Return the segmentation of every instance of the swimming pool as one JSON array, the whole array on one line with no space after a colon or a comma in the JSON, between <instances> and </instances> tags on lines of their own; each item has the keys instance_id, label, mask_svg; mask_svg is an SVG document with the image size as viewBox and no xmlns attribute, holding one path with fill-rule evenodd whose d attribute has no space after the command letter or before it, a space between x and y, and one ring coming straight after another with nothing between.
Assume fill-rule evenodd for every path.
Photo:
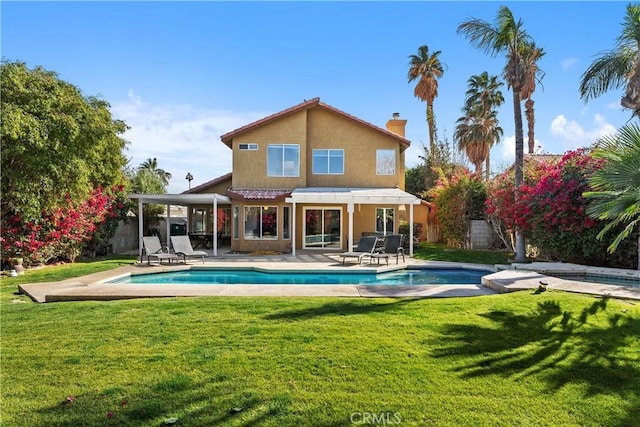
<instances>
[{"instance_id":1,"label":"swimming pool","mask_svg":"<svg viewBox=\"0 0 640 427\"><path fill-rule=\"evenodd\" d=\"M406 269L383 273L367 272L352 273L323 271L299 272L267 272L250 269L215 269L193 268L192 269L170 272L143 274L127 276L112 280L105 283L130 284L209 284L213 285L244 284L273 285L395 285L407 286L418 285L470 284L480 285L482 276L490 274L490 271L458 268L452 268Z\"/></svg>"}]
</instances>

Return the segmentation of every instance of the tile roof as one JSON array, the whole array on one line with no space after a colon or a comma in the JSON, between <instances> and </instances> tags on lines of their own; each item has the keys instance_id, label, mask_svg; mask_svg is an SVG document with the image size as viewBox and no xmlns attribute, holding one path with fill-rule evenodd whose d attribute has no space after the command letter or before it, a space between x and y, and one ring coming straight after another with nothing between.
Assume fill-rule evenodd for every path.
<instances>
[{"instance_id":1,"label":"tile roof","mask_svg":"<svg viewBox=\"0 0 640 427\"><path fill-rule=\"evenodd\" d=\"M320 101L320 97L316 97L271 115L229 132L221 136L221 141L231 148L233 138L245 132L271 122L289 114L308 109L317 107L326 109L344 117L368 127L379 132L381 132L398 140L406 148L410 146L410 141L392 132L374 125L359 118L345 112Z\"/></svg>"},{"instance_id":2,"label":"tile roof","mask_svg":"<svg viewBox=\"0 0 640 427\"><path fill-rule=\"evenodd\" d=\"M227 191L227 195L234 200L239 199L244 201L259 200L279 201L291 195L292 189L252 189L230 188Z\"/></svg>"}]
</instances>

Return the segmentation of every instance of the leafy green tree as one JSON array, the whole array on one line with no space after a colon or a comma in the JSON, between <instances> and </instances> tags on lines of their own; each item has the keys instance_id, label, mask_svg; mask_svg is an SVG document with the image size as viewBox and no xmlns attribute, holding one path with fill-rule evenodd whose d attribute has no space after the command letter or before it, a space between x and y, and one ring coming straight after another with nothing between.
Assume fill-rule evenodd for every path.
<instances>
[{"instance_id":1,"label":"leafy green tree","mask_svg":"<svg viewBox=\"0 0 640 427\"><path fill-rule=\"evenodd\" d=\"M75 86L58 78L57 74L39 67L30 70L24 63L3 61L0 67L1 137L2 141L1 164L1 193L0 213L3 217L9 215L19 215L24 222L38 219L44 211L52 211L68 203L67 195L73 203L81 203L88 198L92 190L99 186L108 188L125 182L122 170L127 163L123 151L127 142L120 136L128 128L124 122L113 119L107 102L95 97L87 97Z\"/></svg>"},{"instance_id":2,"label":"leafy green tree","mask_svg":"<svg viewBox=\"0 0 640 427\"><path fill-rule=\"evenodd\" d=\"M152 158L141 164L135 171L129 170L128 174L133 192L139 194L165 194L168 183L168 177L170 178L171 174L158 167L157 158ZM147 228L155 228L159 224L160 216L165 211L165 206L154 204L145 204L143 207L143 222ZM137 208L134 215L138 216ZM151 234L148 230L146 234Z\"/></svg>"},{"instance_id":3,"label":"leafy green tree","mask_svg":"<svg viewBox=\"0 0 640 427\"><path fill-rule=\"evenodd\" d=\"M597 237L602 240L606 234L613 229L622 228L608 247L610 253L615 252L622 241L631 236L636 227L640 228L640 128L636 122L622 127L615 136L608 136L600 138L596 143L592 156L604 160L603 166L592 175L588 181L592 190L583 194L590 202L586 211L591 217L603 221L608 221ZM640 252L637 266L640 268ZM640 236L637 244L640 250Z\"/></svg>"},{"instance_id":4,"label":"leafy green tree","mask_svg":"<svg viewBox=\"0 0 640 427\"><path fill-rule=\"evenodd\" d=\"M405 191L416 196L421 197L425 193L426 189L426 169L424 164L420 164L410 168L406 169L405 174Z\"/></svg>"},{"instance_id":5,"label":"leafy green tree","mask_svg":"<svg viewBox=\"0 0 640 427\"><path fill-rule=\"evenodd\" d=\"M523 28L522 20L516 20L508 7L500 6L494 24L474 18L464 22L458 26L457 32L464 35L470 42L474 46L494 57L500 54L504 54L507 60L504 72L504 76L513 95L513 101L515 133L515 162L514 169L515 191L519 193L523 180L524 148L523 127L520 95L526 80L526 68L522 56L522 51L525 46L533 44L533 39ZM524 236L521 230L516 229L516 261L521 262L525 261L525 247Z\"/></svg>"},{"instance_id":6,"label":"leafy green tree","mask_svg":"<svg viewBox=\"0 0 640 427\"><path fill-rule=\"evenodd\" d=\"M415 96L427 104L426 111L426 116L429 132L430 153L433 156L435 149L435 116L433 108L433 103L438 94L438 80L444 73L445 64L440 61L438 57L442 51L435 51L430 54L428 46L423 45L418 48L418 55L409 55L410 63L410 67L408 73L408 83L418 80L413 92Z\"/></svg>"},{"instance_id":7,"label":"leafy green tree","mask_svg":"<svg viewBox=\"0 0 640 427\"><path fill-rule=\"evenodd\" d=\"M621 105L625 108L631 109L636 118L640 116L640 5L634 4L628 4L621 34L617 39L615 48L600 53L598 57L582 75L579 89L581 98L586 101L602 95L611 89L625 87L625 93L621 100Z\"/></svg>"}]
</instances>

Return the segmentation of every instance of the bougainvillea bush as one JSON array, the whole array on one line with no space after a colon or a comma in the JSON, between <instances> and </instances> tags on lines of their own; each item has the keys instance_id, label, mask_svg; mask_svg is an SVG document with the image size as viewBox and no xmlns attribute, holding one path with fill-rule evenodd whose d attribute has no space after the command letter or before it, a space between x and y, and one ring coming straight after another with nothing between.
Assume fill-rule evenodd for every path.
<instances>
[{"instance_id":1,"label":"bougainvillea bush","mask_svg":"<svg viewBox=\"0 0 640 427\"><path fill-rule=\"evenodd\" d=\"M125 220L129 207L124 186L115 186L106 190L101 187L95 188L84 202L74 203L68 196L65 208L57 208L50 212L43 212L39 219L25 222L20 215L14 213L3 216L1 223L2 227L1 243L3 259L18 257L23 258L25 264L30 265L60 260L73 261L85 250L89 253L94 253L105 246L114 233L120 220Z\"/></svg>"},{"instance_id":2,"label":"bougainvillea bush","mask_svg":"<svg viewBox=\"0 0 640 427\"><path fill-rule=\"evenodd\" d=\"M634 268L634 257L628 254L636 254L637 244L630 240L614 254L608 254L607 249L610 242L596 237L604 225L588 217L586 213L586 201L581 194L589 189L587 178L601 166L601 161L590 156L586 150L567 152L558 163L540 163L529 167L525 183L520 189L519 194L514 195L513 182L506 174L496 179L490 187L487 202L487 214L498 216L506 228L521 227L528 242L539 250L541 256L554 260L584 264L625 268Z\"/></svg>"}]
</instances>

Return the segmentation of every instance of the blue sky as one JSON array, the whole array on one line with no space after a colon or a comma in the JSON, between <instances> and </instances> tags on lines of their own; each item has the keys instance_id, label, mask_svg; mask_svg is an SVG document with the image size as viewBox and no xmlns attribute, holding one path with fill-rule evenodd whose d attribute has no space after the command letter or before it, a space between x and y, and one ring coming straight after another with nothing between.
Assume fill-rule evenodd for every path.
<instances>
[{"instance_id":1,"label":"blue sky","mask_svg":"<svg viewBox=\"0 0 640 427\"><path fill-rule=\"evenodd\" d=\"M59 77L79 87L85 95L99 95L111 104L113 115L132 126L125 136L130 142L127 154L133 167L150 157L157 157L160 167L174 174L168 192L180 192L189 188L184 176L191 171L194 186L231 171L231 152L220 140L219 135L314 97L382 128L394 111L408 120L406 132L413 145L407 152L407 167L416 165L428 138L424 104L413 96L413 84L407 83L408 57L424 44L442 52L439 57L448 67L439 82L439 95L434 104L439 134L451 140L470 76L484 71L500 75L505 59L487 57L455 32L461 22L473 17L492 22L500 5L505 3L524 24L524 28L547 53L538 64L546 74L535 94L537 151L554 154L588 145L604 134L611 133L630 119L630 113L619 108L620 88L585 104L578 96L579 78L599 52L613 48L625 14L626 2L220 2L1 2L1 57L58 72ZM504 87L505 104L498 113L505 137L492 151L492 169L499 172L514 160L514 137L511 95Z\"/></svg>"}]
</instances>

